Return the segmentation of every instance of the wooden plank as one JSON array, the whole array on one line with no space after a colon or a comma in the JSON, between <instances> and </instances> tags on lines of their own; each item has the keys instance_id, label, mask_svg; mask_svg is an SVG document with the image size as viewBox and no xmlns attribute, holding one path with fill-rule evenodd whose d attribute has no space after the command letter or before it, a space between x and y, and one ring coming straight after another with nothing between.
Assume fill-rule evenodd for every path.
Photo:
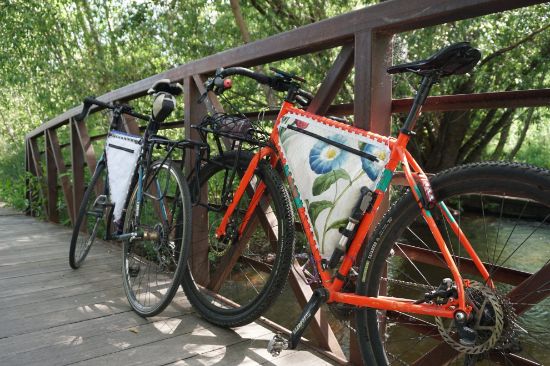
<instances>
[{"instance_id":1,"label":"wooden plank","mask_svg":"<svg viewBox=\"0 0 550 366\"><path fill-rule=\"evenodd\" d=\"M204 103L209 113L223 113L224 109L214 92L208 92L208 96L203 103ZM198 90L200 95L204 94L206 92L206 88L204 86L205 79L201 75L195 74L197 75L193 75L193 79Z\"/></svg>"},{"instance_id":2,"label":"wooden plank","mask_svg":"<svg viewBox=\"0 0 550 366\"><path fill-rule=\"evenodd\" d=\"M544 0L465 0L461 1L449 0L419 0L415 1L403 0L396 0L389 2L384 2L282 33L185 64L126 86L99 97L104 102L133 99L143 95L154 82L164 78L179 80L187 78L193 75L210 73L220 66L251 66L331 48L351 41L356 33L371 29L392 33L401 32L503 11L545 2ZM68 123L69 119L80 113L82 107L78 106L54 118L28 134L25 139L34 137L47 129Z\"/></svg>"},{"instance_id":3,"label":"wooden plank","mask_svg":"<svg viewBox=\"0 0 550 366\"><path fill-rule=\"evenodd\" d=\"M74 225L75 219L74 215L73 198L71 192L72 192L72 188L71 184L67 175L67 171L64 160L62 155L56 130L47 130L45 134L46 140L49 141L49 145L52 151L52 156L57 170L58 176L61 182L62 189L66 204L67 210L68 215L71 221L71 224Z\"/></svg>"},{"instance_id":4,"label":"wooden plank","mask_svg":"<svg viewBox=\"0 0 550 366\"><path fill-rule=\"evenodd\" d=\"M131 310L119 281L119 263L120 249L100 242L91 255L96 255L98 264L91 267L89 259L78 272L67 268L66 252L62 261L52 258L52 254L40 253L47 265L47 272L24 273L0 282L0 307L4 310L0 316L0 364L19 365L56 365L77 363L99 365L142 362L153 365L167 364L177 362L210 364L221 359L223 364L287 364L292 361L328 364L322 357L309 351L302 346L299 351L285 351L279 358L287 360L279 361L267 354L266 346L273 333L268 329L255 323L233 330L218 328L197 317L187 300L179 292L173 303L158 317L147 319L141 318ZM30 221L34 221L37 228L41 228L44 242L54 242L71 234L69 229L28 218L21 228L13 231L12 240L28 239L25 229ZM0 249L0 268L6 263L4 253L17 253L17 246ZM0 227L13 225L14 216L2 216L0 207ZM39 241L31 240L36 245L32 251L28 246L23 253L42 249ZM48 226L53 231L48 239Z\"/></svg>"},{"instance_id":5,"label":"wooden plank","mask_svg":"<svg viewBox=\"0 0 550 366\"><path fill-rule=\"evenodd\" d=\"M69 284L54 288L42 289L12 296L13 297L0 298L0 305L6 310L27 304L36 304L37 307L42 302L51 299L58 299L70 297L74 294L83 294L100 290L105 290L115 286L120 288L120 282L108 277L93 281L88 281L83 283Z\"/></svg>"},{"instance_id":6,"label":"wooden plank","mask_svg":"<svg viewBox=\"0 0 550 366\"><path fill-rule=\"evenodd\" d=\"M310 350L305 350L303 346L299 346L296 350L286 350L277 357L273 357L267 352L266 347L270 337L270 333L260 336L252 340L244 339L240 342L233 344L229 347L221 347L209 352L200 353L194 356L168 364L173 366L182 365L267 365L329 365L329 363L316 354L312 354Z\"/></svg>"},{"instance_id":7,"label":"wooden plank","mask_svg":"<svg viewBox=\"0 0 550 366\"><path fill-rule=\"evenodd\" d=\"M135 117L128 115L123 115L122 121L124 130L128 133L130 134L137 135L141 135L141 130L139 125ZM106 136L106 133L105 135L102 136ZM90 141L93 141L93 137L92 140Z\"/></svg>"},{"instance_id":8,"label":"wooden plank","mask_svg":"<svg viewBox=\"0 0 550 366\"><path fill-rule=\"evenodd\" d=\"M76 345L97 337L104 337L114 332L125 330L133 329L137 326L151 322L150 320L136 316L129 316L128 312L114 314L106 317L101 317L79 322L72 323L42 330L27 334L0 339L0 362L9 361L16 362L17 357L28 357L27 360L21 358L21 363L33 361L39 359L38 354L53 353L52 351L65 352Z\"/></svg>"},{"instance_id":9,"label":"wooden plank","mask_svg":"<svg viewBox=\"0 0 550 366\"><path fill-rule=\"evenodd\" d=\"M378 133L384 135L389 135L390 131L391 113L391 79L385 71L391 64L391 36L384 34L375 34L368 31L356 34L355 41L355 78L354 93L355 97L354 102L354 125L360 128Z\"/></svg>"},{"instance_id":10,"label":"wooden plank","mask_svg":"<svg viewBox=\"0 0 550 366\"><path fill-rule=\"evenodd\" d=\"M25 262L14 266L4 266L0 267L0 280L5 280L24 276L58 272L66 271L67 263L67 258L61 258L59 259L55 259L44 261L38 266L34 263ZM95 256L91 255L90 258L86 257L86 267L93 268L94 270L98 267L109 265L120 265L120 257L115 257L107 259L103 257Z\"/></svg>"},{"instance_id":11,"label":"wooden plank","mask_svg":"<svg viewBox=\"0 0 550 366\"><path fill-rule=\"evenodd\" d=\"M25 175L25 196L27 200L27 205L25 209L25 215L32 215L32 194L30 184L30 180L29 174L32 174L33 170L31 166L31 159L32 159L30 151L30 140L25 140L25 170L28 174Z\"/></svg>"},{"instance_id":12,"label":"wooden plank","mask_svg":"<svg viewBox=\"0 0 550 366\"><path fill-rule=\"evenodd\" d=\"M529 90L509 91L468 94L437 96L428 97L422 108L422 112L439 111L450 111L480 109L510 108L527 107L544 107L550 105L550 89L541 89L537 90ZM409 98L393 100L391 109L393 113L408 113L414 99Z\"/></svg>"},{"instance_id":13,"label":"wooden plank","mask_svg":"<svg viewBox=\"0 0 550 366\"><path fill-rule=\"evenodd\" d=\"M197 364L193 360L202 360L198 364L214 365L212 364L235 365L246 364L247 357L256 360L255 364L268 362L273 360L272 355L259 356L250 352L249 348L259 343L263 349L269 339L272 332L254 323L232 330L209 326L200 320L199 324L205 324L194 329L182 321L179 326L173 334L164 334L155 331L155 326L142 326L137 329L144 329L144 341L136 337L130 338L127 334L126 342L140 343L138 347L130 345L101 357L93 357L81 362L81 365L110 365L123 363L128 364L141 363L149 365L164 365L180 361L180 364ZM205 357L197 357L197 355L204 355L220 349L226 349L224 355L220 361L216 362ZM243 343L249 347L244 347L244 352L232 352L233 347Z\"/></svg>"},{"instance_id":14,"label":"wooden plank","mask_svg":"<svg viewBox=\"0 0 550 366\"><path fill-rule=\"evenodd\" d=\"M425 104L423 105L422 112L469 110L504 108L512 107L516 108L527 107L547 107L550 103L550 89L539 89L537 90L524 90L452 95L436 96L431 96L427 98ZM351 103L344 104L337 104L329 106L327 114L339 116L353 115L355 106ZM391 109L391 113L407 113L412 105L413 98L392 99ZM263 113L264 119L273 120L277 117L279 110L270 110ZM256 118L259 112L248 112L244 114L249 118Z\"/></svg>"},{"instance_id":15,"label":"wooden plank","mask_svg":"<svg viewBox=\"0 0 550 366\"><path fill-rule=\"evenodd\" d=\"M354 126L367 130L370 130L370 123L371 111L369 103L369 96L372 84L370 62L372 58L372 34L371 30L355 34L355 49L356 51L354 59L355 78L354 83L354 100L353 104L354 108Z\"/></svg>"},{"instance_id":16,"label":"wooden plank","mask_svg":"<svg viewBox=\"0 0 550 366\"><path fill-rule=\"evenodd\" d=\"M97 161L94 149L86 126L84 121L73 121L73 125L78 136L80 145L82 148L84 154L84 158L91 174L93 174L97 165ZM104 189L100 189L95 193L100 194Z\"/></svg>"},{"instance_id":17,"label":"wooden plank","mask_svg":"<svg viewBox=\"0 0 550 366\"><path fill-rule=\"evenodd\" d=\"M308 112L323 115L326 113L332 102L341 88L354 65L354 44L348 44L343 46L339 54L331 68L328 72L324 80L307 109Z\"/></svg>"}]
</instances>

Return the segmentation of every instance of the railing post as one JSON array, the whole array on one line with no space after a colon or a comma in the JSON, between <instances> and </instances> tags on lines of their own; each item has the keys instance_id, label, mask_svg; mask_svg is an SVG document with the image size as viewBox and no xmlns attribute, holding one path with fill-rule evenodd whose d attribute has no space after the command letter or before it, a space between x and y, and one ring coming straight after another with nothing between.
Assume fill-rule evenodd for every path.
<instances>
[{"instance_id":1,"label":"railing post","mask_svg":"<svg viewBox=\"0 0 550 366\"><path fill-rule=\"evenodd\" d=\"M196 281L204 286L209 283L209 267L208 252L209 248L208 235L208 213L206 208L197 205L193 208L192 217L193 226L190 262L191 270ZM207 113L204 104L198 104L197 101L200 97L200 93L192 77L186 77L184 80L184 101L185 107L184 118L185 138L193 140L201 140L196 130L192 129L190 125L199 123L201 118ZM195 165L195 157L192 152L188 151L185 155L185 170L187 176L192 172ZM201 201L206 201L208 192L206 188L200 191L201 197Z\"/></svg>"},{"instance_id":2,"label":"railing post","mask_svg":"<svg viewBox=\"0 0 550 366\"><path fill-rule=\"evenodd\" d=\"M353 67L354 63L354 44L345 44L342 48L332 67L328 72L323 82L307 109L308 112L324 115L327 111L337 94L340 90L346 79Z\"/></svg>"},{"instance_id":3,"label":"railing post","mask_svg":"<svg viewBox=\"0 0 550 366\"><path fill-rule=\"evenodd\" d=\"M392 90L391 77L387 74L386 69L391 66L392 34L376 33L370 30L355 33L355 75L354 98L354 122L355 126L386 136L391 133L391 114ZM355 334L351 332L350 337L350 361L357 366L362 362ZM380 216L389 208L389 199L386 199L379 208L375 221L379 222Z\"/></svg>"},{"instance_id":4,"label":"railing post","mask_svg":"<svg viewBox=\"0 0 550 366\"><path fill-rule=\"evenodd\" d=\"M29 139L29 147L32 172L38 180L39 192L33 192L33 194L37 193L40 197L40 190L42 194L42 200L41 204L45 214L48 215L48 211L44 201L47 196L46 189L42 167L40 161L40 151L36 140L36 137Z\"/></svg>"},{"instance_id":5,"label":"railing post","mask_svg":"<svg viewBox=\"0 0 550 366\"><path fill-rule=\"evenodd\" d=\"M30 150L29 143L30 139L26 138L25 143L25 168L26 172L25 179L25 191L27 202L27 206L25 210L25 214L32 217L32 194L30 184L30 180L29 175L32 174L31 169L31 163Z\"/></svg>"},{"instance_id":6,"label":"railing post","mask_svg":"<svg viewBox=\"0 0 550 366\"><path fill-rule=\"evenodd\" d=\"M76 121L71 118L69 122L70 126L70 136L71 158L71 164L73 183L72 189L73 203L73 217L77 217L84 193L84 158L83 149L77 129Z\"/></svg>"},{"instance_id":7,"label":"railing post","mask_svg":"<svg viewBox=\"0 0 550 366\"><path fill-rule=\"evenodd\" d=\"M46 130L46 137L48 140L53 153L53 157L55 164L57 168L57 172L61 182L61 185L67 209L67 212L73 226L74 226L76 218L75 219L74 213L75 211L73 203L72 187L67 175L67 171L61 150L56 129Z\"/></svg>"},{"instance_id":8,"label":"railing post","mask_svg":"<svg viewBox=\"0 0 550 366\"><path fill-rule=\"evenodd\" d=\"M47 197L47 210L48 220L59 224L59 212L57 206L58 191L57 184L57 180L58 176L57 171L55 164L55 160L50 138L49 137L49 130L46 130L44 134L44 148L46 167Z\"/></svg>"}]
</instances>

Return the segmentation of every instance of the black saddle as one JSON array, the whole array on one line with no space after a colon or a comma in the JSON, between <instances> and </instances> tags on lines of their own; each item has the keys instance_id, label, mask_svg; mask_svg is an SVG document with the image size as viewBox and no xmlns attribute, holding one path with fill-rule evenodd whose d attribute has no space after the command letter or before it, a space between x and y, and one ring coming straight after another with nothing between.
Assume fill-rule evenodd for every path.
<instances>
[{"instance_id":1,"label":"black saddle","mask_svg":"<svg viewBox=\"0 0 550 366\"><path fill-rule=\"evenodd\" d=\"M455 74L463 74L468 72L477 64L481 57L481 53L478 49L474 48L467 42L460 42L449 46L439 51L427 59L393 66L387 69L388 74L393 74L405 72L414 72L418 74L427 74L433 72L439 72L440 76L447 76Z\"/></svg>"},{"instance_id":2,"label":"black saddle","mask_svg":"<svg viewBox=\"0 0 550 366\"><path fill-rule=\"evenodd\" d=\"M183 88L181 84L177 83L171 83L169 79L161 79L153 84L153 86L146 92L149 94L155 94L161 92L169 93L174 96L177 96L183 93Z\"/></svg>"}]
</instances>

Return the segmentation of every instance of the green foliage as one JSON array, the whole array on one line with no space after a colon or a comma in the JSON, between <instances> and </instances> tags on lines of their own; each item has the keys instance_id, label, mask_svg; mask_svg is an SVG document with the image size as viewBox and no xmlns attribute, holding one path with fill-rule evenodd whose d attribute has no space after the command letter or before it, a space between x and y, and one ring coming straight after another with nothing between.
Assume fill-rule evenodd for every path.
<instances>
[{"instance_id":1,"label":"green foliage","mask_svg":"<svg viewBox=\"0 0 550 366\"><path fill-rule=\"evenodd\" d=\"M39 189L38 180L33 176L25 172L25 150L19 147L14 150L8 151L4 149L1 154L0 165L1 178L0 179L0 201L5 202L14 207L22 210L26 208L28 201L27 203L25 188L26 187L25 183L26 179L30 179L29 183L34 186L36 191Z\"/></svg>"},{"instance_id":2,"label":"green foliage","mask_svg":"<svg viewBox=\"0 0 550 366\"><path fill-rule=\"evenodd\" d=\"M3 145L0 150L0 172L4 178L0 190L0 198L20 207L24 207L24 135L42 123L77 105L86 95L99 95L174 67L243 44L243 34L237 25L228 0L147 1L79 0L1 0L0 5L0 19L7 19L0 28L0 133ZM434 94L446 94L538 88L549 84L548 59L550 40L548 3L406 33L396 36L393 63L423 58L451 42L470 40L481 49L486 58L470 77L450 78L434 89ZM520 110L508 112L500 111L486 111L428 114L421 120L418 132L418 149L412 148L415 155L431 172L451 165L490 157L533 160L547 144L535 142L532 132L526 135L524 147L515 154L511 153L524 124ZM373 0L287 0L240 0L240 6L252 41L267 37L378 2ZM308 80L307 87L315 92L338 53L338 48L265 65L296 72ZM245 110L255 110L279 103L281 95L271 99L265 98L265 91L252 81L236 77L234 88L226 94L235 107ZM413 76L395 77L394 98L408 97L413 94L418 80ZM107 129L105 115L98 114L87 122L91 135L104 133ZM353 72L336 98L337 102L352 102ZM550 111L538 108L536 119L526 130L532 131L550 120ZM144 98L133 103L143 112L150 108L150 99ZM68 129L62 128L58 132L61 143L68 142ZM181 130L168 133L172 137L182 137ZM550 161L541 158L540 164L548 166ZM182 107L173 118L182 118ZM64 158L68 161L68 149L63 149Z\"/></svg>"}]
</instances>

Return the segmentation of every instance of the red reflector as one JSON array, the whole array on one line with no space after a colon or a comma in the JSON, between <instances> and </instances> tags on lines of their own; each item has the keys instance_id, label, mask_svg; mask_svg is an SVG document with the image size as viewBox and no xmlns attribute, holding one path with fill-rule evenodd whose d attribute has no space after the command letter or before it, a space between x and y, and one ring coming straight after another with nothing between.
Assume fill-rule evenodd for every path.
<instances>
[{"instance_id":1,"label":"red reflector","mask_svg":"<svg viewBox=\"0 0 550 366\"><path fill-rule=\"evenodd\" d=\"M223 85L225 89L228 89L232 87L232 80L230 79L224 79Z\"/></svg>"}]
</instances>

